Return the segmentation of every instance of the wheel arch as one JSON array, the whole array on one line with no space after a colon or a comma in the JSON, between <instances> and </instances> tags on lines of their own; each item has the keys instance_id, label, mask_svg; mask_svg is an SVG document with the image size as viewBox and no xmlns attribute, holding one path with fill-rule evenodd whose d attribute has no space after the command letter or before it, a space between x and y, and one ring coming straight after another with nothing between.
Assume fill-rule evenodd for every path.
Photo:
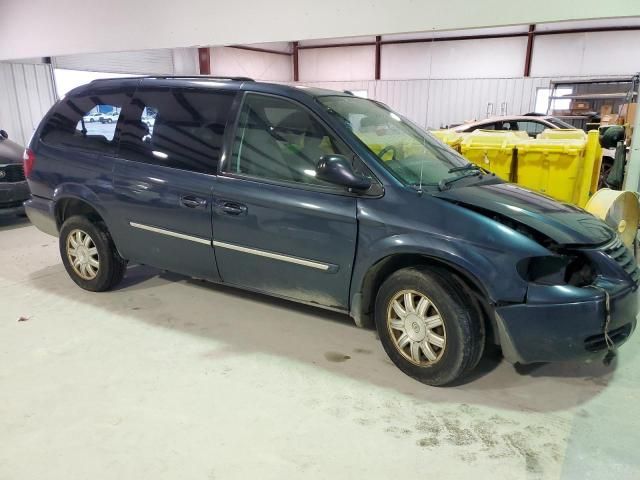
<instances>
[{"instance_id":1,"label":"wheel arch","mask_svg":"<svg viewBox=\"0 0 640 480\"><path fill-rule=\"evenodd\" d=\"M472 300L473 306L481 316L489 338L497 342L497 327L493 313L493 302L489 293L480 280L472 273L460 266L441 258L423 253L408 252L390 254L380 259L368 268L365 274L357 292L352 296L352 302L350 314L358 326L367 327L373 326L373 316L376 294L385 279L397 271L403 268L419 266L427 266L439 271L448 273Z\"/></svg>"}]
</instances>

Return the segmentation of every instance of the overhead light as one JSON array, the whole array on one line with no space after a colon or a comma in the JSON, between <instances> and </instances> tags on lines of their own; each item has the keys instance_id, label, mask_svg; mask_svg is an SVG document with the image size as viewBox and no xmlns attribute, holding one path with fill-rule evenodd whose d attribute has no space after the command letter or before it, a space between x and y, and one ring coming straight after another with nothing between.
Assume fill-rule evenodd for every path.
<instances>
[{"instance_id":1,"label":"overhead light","mask_svg":"<svg viewBox=\"0 0 640 480\"><path fill-rule=\"evenodd\" d=\"M164 160L168 158L168 154L165 153L160 151L152 151L152 154L156 157Z\"/></svg>"}]
</instances>

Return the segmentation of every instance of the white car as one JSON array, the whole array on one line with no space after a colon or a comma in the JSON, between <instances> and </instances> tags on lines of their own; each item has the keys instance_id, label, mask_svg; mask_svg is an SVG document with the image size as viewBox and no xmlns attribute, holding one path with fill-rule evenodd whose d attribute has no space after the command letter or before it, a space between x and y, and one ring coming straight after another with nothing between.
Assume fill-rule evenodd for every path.
<instances>
[{"instance_id":1,"label":"white car","mask_svg":"<svg viewBox=\"0 0 640 480\"><path fill-rule=\"evenodd\" d=\"M120 113L119 111L114 111L110 112L101 114L100 122L103 123L116 123Z\"/></svg>"},{"instance_id":2,"label":"white car","mask_svg":"<svg viewBox=\"0 0 640 480\"><path fill-rule=\"evenodd\" d=\"M83 116L83 121L86 123L91 123L99 121L101 121L103 114L98 112L97 113L93 113Z\"/></svg>"},{"instance_id":3,"label":"white car","mask_svg":"<svg viewBox=\"0 0 640 480\"><path fill-rule=\"evenodd\" d=\"M489 130L526 131L530 137L534 137L545 129L574 129L575 127L559 119L552 116L522 115L520 116L507 116L493 117L478 121L467 123L451 128L451 130L458 132L469 132L480 129Z\"/></svg>"}]
</instances>

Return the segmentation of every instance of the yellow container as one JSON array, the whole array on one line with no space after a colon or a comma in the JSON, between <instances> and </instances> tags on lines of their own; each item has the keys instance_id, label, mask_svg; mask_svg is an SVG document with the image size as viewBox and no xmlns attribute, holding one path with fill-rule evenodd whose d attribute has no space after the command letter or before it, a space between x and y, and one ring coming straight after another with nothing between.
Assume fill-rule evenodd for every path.
<instances>
[{"instance_id":1,"label":"yellow container","mask_svg":"<svg viewBox=\"0 0 640 480\"><path fill-rule=\"evenodd\" d=\"M517 168L516 183L525 187L548 195L558 200L579 205L582 198L581 192L585 183L584 168L585 151L586 141L573 139L537 139L521 143L517 148ZM589 185L591 181L591 170L587 174Z\"/></svg>"},{"instance_id":2,"label":"yellow container","mask_svg":"<svg viewBox=\"0 0 640 480\"><path fill-rule=\"evenodd\" d=\"M602 149L600 145L598 130L593 130L588 132L587 137L587 141L585 151L583 171L581 180L580 193L577 205L584 208L590 199L597 191L602 161Z\"/></svg>"},{"instance_id":3,"label":"yellow container","mask_svg":"<svg viewBox=\"0 0 640 480\"><path fill-rule=\"evenodd\" d=\"M460 153L460 145L462 141L463 141L467 134L450 130L435 130L429 132L438 139L452 148Z\"/></svg>"},{"instance_id":4,"label":"yellow container","mask_svg":"<svg viewBox=\"0 0 640 480\"><path fill-rule=\"evenodd\" d=\"M579 140L586 141L587 137L586 133L582 130L576 129L546 129L536 136L537 139L548 139L552 140L569 139Z\"/></svg>"},{"instance_id":5,"label":"yellow container","mask_svg":"<svg viewBox=\"0 0 640 480\"><path fill-rule=\"evenodd\" d=\"M516 181L517 171L517 147L524 142L528 141L529 138L526 132L520 132L484 130L476 130L467 135L460 145L460 151L469 161L486 169L494 173L498 176L508 181Z\"/></svg>"}]
</instances>

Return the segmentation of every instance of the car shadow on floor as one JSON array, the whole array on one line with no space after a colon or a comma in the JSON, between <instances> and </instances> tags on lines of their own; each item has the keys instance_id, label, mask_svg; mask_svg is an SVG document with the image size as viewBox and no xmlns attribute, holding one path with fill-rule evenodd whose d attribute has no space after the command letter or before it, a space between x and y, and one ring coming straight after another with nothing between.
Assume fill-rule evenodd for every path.
<instances>
[{"instance_id":1,"label":"car shadow on floor","mask_svg":"<svg viewBox=\"0 0 640 480\"><path fill-rule=\"evenodd\" d=\"M98 294L80 290L68 277L59 265L31 273L30 283L38 289L156 326L212 339L225 345L202 353L203 360L224 362L227 357L260 353L282 356L361 381L367 382L424 400L488 405L501 408L516 408L503 391L517 392L517 407L543 412L561 410L579 405L600 394L612 379L617 362L605 367L600 361L589 364L575 362L515 367L503 361L499 349L490 348L474 372L450 387L437 389L426 386L403 375L386 356L375 331L357 328L347 315L214 283L193 279L143 266L130 266L124 281L114 291ZM549 403L547 394L534 393L539 389L554 392L554 401Z\"/></svg>"},{"instance_id":2,"label":"car shadow on floor","mask_svg":"<svg viewBox=\"0 0 640 480\"><path fill-rule=\"evenodd\" d=\"M4 231L16 229L25 227L31 225L29 219L25 216L8 216L6 217L0 216L0 231Z\"/></svg>"}]
</instances>

